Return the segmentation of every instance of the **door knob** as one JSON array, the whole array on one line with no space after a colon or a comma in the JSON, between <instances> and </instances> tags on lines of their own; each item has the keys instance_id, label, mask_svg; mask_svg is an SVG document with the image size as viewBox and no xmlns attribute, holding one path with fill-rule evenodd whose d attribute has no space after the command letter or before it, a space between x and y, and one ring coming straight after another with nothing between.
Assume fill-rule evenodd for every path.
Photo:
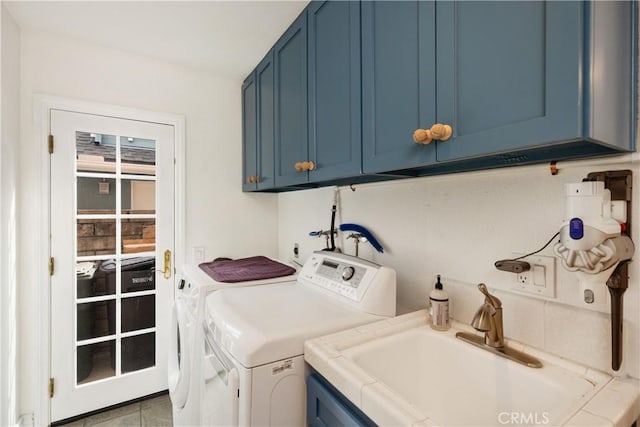
<instances>
[{"instance_id":1,"label":"door knob","mask_svg":"<svg viewBox=\"0 0 640 427\"><path fill-rule=\"evenodd\" d=\"M171 276L171 251L167 249L167 250L164 251L164 258L163 275L165 279L169 279Z\"/></svg>"}]
</instances>

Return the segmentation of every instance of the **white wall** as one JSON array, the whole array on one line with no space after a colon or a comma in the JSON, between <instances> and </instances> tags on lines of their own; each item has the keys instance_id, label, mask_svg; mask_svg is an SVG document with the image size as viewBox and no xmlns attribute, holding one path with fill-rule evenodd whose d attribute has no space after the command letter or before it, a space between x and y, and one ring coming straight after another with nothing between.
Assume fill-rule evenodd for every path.
<instances>
[{"instance_id":1,"label":"white wall","mask_svg":"<svg viewBox=\"0 0 640 427\"><path fill-rule=\"evenodd\" d=\"M20 346L20 395L22 412L34 411L41 391L37 390L36 361L38 307L29 303L38 300L38 288L47 285L39 282L29 261L46 240L44 236L32 236L32 225L39 223L42 212L38 209L42 178L36 166L43 146L35 144L33 132L33 96L40 93L160 112L180 114L186 116L186 238L187 258L191 257L193 246L205 246L208 259L218 256L238 257L259 254L277 256L277 197L270 195L249 195L241 193L241 118L240 93L241 81L218 78L210 74L61 37L24 29L22 36L21 150L20 155L22 201L20 238L24 243L20 251L21 286L19 290L21 335Z\"/></svg>"},{"instance_id":2,"label":"white wall","mask_svg":"<svg viewBox=\"0 0 640 427\"><path fill-rule=\"evenodd\" d=\"M591 171L633 169L634 187L639 189L640 167L638 162L601 165L596 161L559 163L560 172L556 177L550 174L548 165L528 166L356 186L355 193L347 187L340 187L340 215L335 223L353 222L366 226L379 238L385 250L384 254L375 253L368 244L361 245L360 256L397 269L398 289L397 300L401 313L424 308L437 274L442 274L445 289L450 292L453 318L469 324L483 298L475 286L482 281L492 290L507 290L516 275L496 270L493 264L497 260L511 257L513 252L528 253L538 249L558 231L565 211L564 183L579 182ZM549 352L608 371L610 367L610 333L609 315L585 309L580 301L577 280L557 264L557 301L550 302L506 292L496 293L503 301L505 335ZM329 228L333 187L279 194L280 257L291 259L294 242L300 243L301 259L324 246L324 240L308 237L308 231ZM624 297L624 358L621 372L640 378L640 261L630 265L631 283ZM633 240L640 243L640 224L632 224ZM341 244L347 253L354 254L354 244L350 241ZM640 202L640 194L634 190L634 212ZM543 254L553 255L549 247Z\"/></svg>"},{"instance_id":3,"label":"white wall","mask_svg":"<svg viewBox=\"0 0 640 427\"><path fill-rule=\"evenodd\" d=\"M0 91L2 103L1 107L0 184L0 361L0 426L15 425L17 421L17 348L17 296L17 265L16 261L17 251L17 222L16 211L18 176L19 121L20 51L20 32L16 23L3 5L0 10L1 20L1 86Z\"/></svg>"}]
</instances>

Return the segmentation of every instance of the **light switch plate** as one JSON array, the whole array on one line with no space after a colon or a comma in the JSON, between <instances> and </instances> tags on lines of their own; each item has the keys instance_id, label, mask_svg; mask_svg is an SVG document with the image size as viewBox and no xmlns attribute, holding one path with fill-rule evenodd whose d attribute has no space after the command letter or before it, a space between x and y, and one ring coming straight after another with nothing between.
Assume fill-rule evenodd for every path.
<instances>
[{"instance_id":1,"label":"light switch plate","mask_svg":"<svg viewBox=\"0 0 640 427\"><path fill-rule=\"evenodd\" d=\"M555 298L555 257L551 256L533 255L521 259L527 261L531 266L530 270L521 273L513 274L513 280L511 289L521 292L548 298ZM515 259L523 254L513 254Z\"/></svg>"}]
</instances>

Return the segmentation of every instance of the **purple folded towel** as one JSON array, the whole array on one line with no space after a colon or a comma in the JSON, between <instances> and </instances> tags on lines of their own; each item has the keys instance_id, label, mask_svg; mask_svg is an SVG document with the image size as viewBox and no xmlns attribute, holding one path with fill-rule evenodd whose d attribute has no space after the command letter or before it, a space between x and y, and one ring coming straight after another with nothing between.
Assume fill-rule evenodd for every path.
<instances>
[{"instance_id":1,"label":"purple folded towel","mask_svg":"<svg viewBox=\"0 0 640 427\"><path fill-rule=\"evenodd\" d=\"M296 270L289 266L263 256L255 256L236 260L224 259L216 259L212 261L199 264L200 268L216 281L220 282L233 283L256 280L266 279L285 276L294 274Z\"/></svg>"}]
</instances>

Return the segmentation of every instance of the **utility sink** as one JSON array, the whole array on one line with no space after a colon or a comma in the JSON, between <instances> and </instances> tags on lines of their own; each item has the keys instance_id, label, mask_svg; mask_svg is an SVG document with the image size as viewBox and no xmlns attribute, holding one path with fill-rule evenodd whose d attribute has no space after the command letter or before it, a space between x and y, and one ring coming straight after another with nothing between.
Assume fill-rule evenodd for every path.
<instances>
[{"instance_id":1,"label":"utility sink","mask_svg":"<svg viewBox=\"0 0 640 427\"><path fill-rule=\"evenodd\" d=\"M543 363L541 368L531 368L483 350L456 338L455 333L468 328L458 323L447 332L433 331L426 323L426 316L414 315L403 322L397 318L307 342L305 350L305 359L340 391L375 422L380 425L482 426L505 425L564 425L613 378L607 374L533 350ZM528 351L522 344L510 342L514 346Z\"/></svg>"},{"instance_id":2,"label":"utility sink","mask_svg":"<svg viewBox=\"0 0 640 427\"><path fill-rule=\"evenodd\" d=\"M530 368L473 347L469 344L453 338L450 333L442 334L426 326L406 331L360 345L343 352L344 356L428 417L442 425L498 425L502 419L511 423L512 415L529 421L533 424L559 425L564 416L569 415L597 390L597 382L550 364L538 369Z\"/></svg>"}]
</instances>

